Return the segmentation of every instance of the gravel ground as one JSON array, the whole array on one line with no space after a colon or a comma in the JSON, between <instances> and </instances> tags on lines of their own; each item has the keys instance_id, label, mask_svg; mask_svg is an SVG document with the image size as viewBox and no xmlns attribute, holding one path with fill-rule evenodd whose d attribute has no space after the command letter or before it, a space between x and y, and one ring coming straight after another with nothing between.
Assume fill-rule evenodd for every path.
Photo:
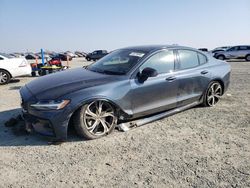
<instances>
[{"instance_id":1,"label":"gravel ground","mask_svg":"<svg viewBox=\"0 0 250 188\"><path fill-rule=\"evenodd\" d=\"M250 187L250 62L229 62L232 66L231 83L230 88L216 107L210 108L197 107L153 123L148 124L125 133L116 131L107 137L90 141L85 141L78 138L74 132L70 133L69 142L56 146L47 145L47 138L35 134L27 135L16 128L6 128L3 123L11 117L20 113L18 89L33 78L25 77L14 81L8 85L0 86L0 187L130 187ZM71 62L72 67L82 66L85 62L81 59Z\"/></svg>"}]
</instances>

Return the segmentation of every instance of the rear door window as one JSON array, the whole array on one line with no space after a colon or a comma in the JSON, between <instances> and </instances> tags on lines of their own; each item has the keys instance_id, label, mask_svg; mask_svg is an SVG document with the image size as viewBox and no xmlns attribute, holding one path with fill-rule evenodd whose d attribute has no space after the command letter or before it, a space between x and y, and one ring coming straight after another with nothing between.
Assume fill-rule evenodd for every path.
<instances>
[{"instance_id":1,"label":"rear door window","mask_svg":"<svg viewBox=\"0 0 250 188\"><path fill-rule=\"evenodd\" d=\"M240 45L239 50L248 50L248 47L246 46L241 46Z\"/></svg>"},{"instance_id":2,"label":"rear door window","mask_svg":"<svg viewBox=\"0 0 250 188\"><path fill-rule=\"evenodd\" d=\"M178 50L179 60L179 65L178 69L182 70L185 69L193 68L194 67L199 66L199 61L198 57L197 52L189 50Z\"/></svg>"},{"instance_id":3,"label":"rear door window","mask_svg":"<svg viewBox=\"0 0 250 188\"><path fill-rule=\"evenodd\" d=\"M200 53L197 53L198 55L200 65L205 64L207 61L207 57L204 55Z\"/></svg>"}]
</instances>

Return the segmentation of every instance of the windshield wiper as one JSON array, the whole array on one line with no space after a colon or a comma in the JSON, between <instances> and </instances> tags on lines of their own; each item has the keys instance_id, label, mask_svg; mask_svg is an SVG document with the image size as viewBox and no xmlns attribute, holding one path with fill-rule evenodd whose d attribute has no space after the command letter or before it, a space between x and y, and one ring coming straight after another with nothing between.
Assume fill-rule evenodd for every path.
<instances>
[{"instance_id":1,"label":"windshield wiper","mask_svg":"<svg viewBox=\"0 0 250 188\"><path fill-rule=\"evenodd\" d=\"M116 75L123 75L126 73L122 72L118 72L107 70L103 70L103 73L107 74Z\"/></svg>"}]
</instances>

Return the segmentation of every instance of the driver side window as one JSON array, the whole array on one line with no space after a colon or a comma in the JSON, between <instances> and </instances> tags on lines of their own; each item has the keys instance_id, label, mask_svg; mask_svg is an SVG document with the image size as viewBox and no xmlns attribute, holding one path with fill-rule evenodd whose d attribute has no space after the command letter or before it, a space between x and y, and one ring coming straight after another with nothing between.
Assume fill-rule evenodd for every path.
<instances>
[{"instance_id":1,"label":"driver side window","mask_svg":"<svg viewBox=\"0 0 250 188\"><path fill-rule=\"evenodd\" d=\"M174 69L174 54L173 50L168 50L170 51L165 50L151 56L140 68L140 72L145 68L147 67L152 68L156 70L158 74L164 73L168 73L173 71Z\"/></svg>"}]
</instances>

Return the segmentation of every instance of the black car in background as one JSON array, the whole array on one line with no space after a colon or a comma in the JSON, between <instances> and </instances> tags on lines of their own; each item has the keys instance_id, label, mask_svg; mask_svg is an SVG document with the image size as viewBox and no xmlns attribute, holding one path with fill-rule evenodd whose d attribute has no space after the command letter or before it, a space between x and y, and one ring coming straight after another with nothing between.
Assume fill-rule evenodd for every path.
<instances>
[{"instance_id":1,"label":"black car in background","mask_svg":"<svg viewBox=\"0 0 250 188\"><path fill-rule=\"evenodd\" d=\"M91 61L91 60L95 61L100 59L108 54L109 53L105 50L97 50L91 53L87 54L87 56L85 57L87 61Z\"/></svg>"}]
</instances>

